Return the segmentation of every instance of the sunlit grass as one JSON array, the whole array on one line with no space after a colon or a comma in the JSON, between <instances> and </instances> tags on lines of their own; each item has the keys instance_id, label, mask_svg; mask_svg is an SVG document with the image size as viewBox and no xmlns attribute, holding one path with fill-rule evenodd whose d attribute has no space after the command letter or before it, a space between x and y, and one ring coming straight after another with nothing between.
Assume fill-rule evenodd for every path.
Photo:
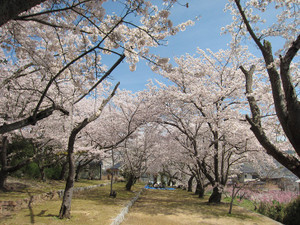
<instances>
[{"instance_id":1,"label":"sunlit grass","mask_svg":"<svg viewBox=\"0 0 300 225\"><path fill-rule=\"evenodd\" d=\"M223 203L218 205L208 204L208 195L203 199L199 199L197 195L178 189L173 191L159 190L146 190L132 208L122 224L145 225L169 225L184 224L188 225L199 224L228 224L232 225L237 224L276 224L275 222L261 215L257 214L238 206L234 206L232 214L228 215L229 205L226 198ZM116 183L113 188L117 193L117 197L113 198L109 197L110 189L110 185L81 192L75 193L72 202L71 219L59 220L58 216L61 203L61 199L46 201L19 211L10 216L10 218L4 218L0 219L0 224L7 225L11 225L20 224L24 225L29 224L45 224L49 225L58 224L81 224L85 225L100 224L110 224L113 218L117 216L128 201L132 198L140 191L144 184L136 184L131 192L125 191L125 183ZM81 186L85 185L88 186L97 184L97 181L82 181ZM55 188L62 189L59 183L55 183Z\"/></svg>"},{"instance_id":2,"label":"sunlit grass","mask_svg":"<svg viewBox=\"0 0 300 225\"><path fill-rule=\"evenodd\" d=\"M235 198L233 202L234 206L232 207L236 206L240 206L246 209L253 211L255 211L254 208L255 210L255 206L250 200L246 199L243 199L239 201L238 198ZM228 203L230 203L231 199L231 197L225 197L223 200L223 202Z\"/></svg>"},{"instance_id":3,"label":"sunlit grass","mask_svg":"<svg viewBox=\"0 0 300 225\"><path fill-rule=\"evenodd\" d=\"M61 220L57 217L60 209L61 199L46 201L40 204L32 206L32 208L21 210L9 218L0 220L0 224L10 225L21 224L23 225L28 224L51 224L49 225L58 224L82 224L86 225L99 224L110 224L113 218L115 218L130 199L134 197L137 193L145 184L136 184L131 192L125 190L125 183L117 183L113 185L113 189L117 191L117 197L113 198L109 197L110 189L110 185L85 191L74 194L72 202L71 219L69 220L65 219Z\"/></svg>"},{"instance_id":4,"label":"sunlit grass","mask_svg":"<svg viewBox=\"0 0 300 225\"><path fill-rule=\"evenodd\" d=\"M11 191L5 192L0 192L0 200L15 200L24 198L28 198L30 192L30 195L35 195L45 193L52 191L64 189L66 181L49 180L45 182L39 181L40 180L27 179L23 179L9 178L8 181L8 185L15 188ZM107 180L79 180L79 182L75 182L75 187L83 187L95 185L110 182Z\"/></svg>"},{"instance_id":5,"label":"sunlit grass","mask_svg":"<svg viewBox=\"0 0 300 225\"><path fill-rule=\"evenodd\" d=\"M229 203L213 204L208 204L208 195L203 199L199 199L197 195L181 190L172 191L152 190L147 190L135 204L131 209L129 214L125 217L125 221L121 224L128 225L137 225L141 224L146 225L157 225L161 224L168 225L185 224L189 225L196 224L264 224L276 224L270 219L244 209L238 206L234 207L232 214L228 214L229 207Z\"/></svg>"}]
</instances>

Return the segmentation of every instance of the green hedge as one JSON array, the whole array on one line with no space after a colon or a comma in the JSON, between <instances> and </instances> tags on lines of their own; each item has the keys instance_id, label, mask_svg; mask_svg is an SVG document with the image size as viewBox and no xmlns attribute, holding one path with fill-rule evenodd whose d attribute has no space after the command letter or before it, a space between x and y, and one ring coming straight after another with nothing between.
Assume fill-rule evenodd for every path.
<instances>
[{"instance_id":1,"label":"green hedge","mask_svg":"<svg viewBox=\"0 0 300 225\"><path fill-rule=\"evenodd\" d=\"M260 203L257 210L258 212L275 220L285 224L286 225L291 225L300 224L300 195L297 199L287 204L280 203L276 201L274 201L270 204L271 203Z\"/></svg>"}]
</instances>

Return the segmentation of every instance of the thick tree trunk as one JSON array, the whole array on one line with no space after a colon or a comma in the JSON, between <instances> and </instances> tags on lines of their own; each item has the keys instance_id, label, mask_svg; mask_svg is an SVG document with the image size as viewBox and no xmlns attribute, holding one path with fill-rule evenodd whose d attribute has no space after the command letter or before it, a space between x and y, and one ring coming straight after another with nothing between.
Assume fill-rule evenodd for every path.
<instances>
[{"instance_id":1,"label":"thick tree trunk","mask_svg":"<svg viewBox=\"0 0 300 225\"><path fill-rule=\"evenodd\" d=\"M70 218L71 214L71 203L73 192L74 181L75 175L75 168L74 151L74 147L76 136L77 134L91 122L92 122L98 118L106 105L114 95L120 83L118 82L111 94L106 99L102 101L102 103L96 113L95 113L88 118L86 118L80 123L75 127L73 129L71 132L68 143L68 157L67 157L69 165L69 172L67 180L63 199L59 215L60 220L61 219L66 218Z\"/></svg>"},{"instance_id":2,"label":"thick tree trunk","mask_svg":"<svg viewBox=\"0 0 300 225\"><path fill-rule=\"evenodd\" d=\"M21 0L1 0L0 7L0 26L1 26L10 20L16 18L18 15L19 14L30 9L35 6L45 1L46 0L25 0L27 1Z\"/></svg>"},{"instance_id":3,"label":"thick tree trunk","mask_svg":"<svg viewBox=\"0 0 300 225\"><path fill-rule=\"evenodd\" d=\"M197 180L196 191L195 189L195 194L198 195L199 198L203 198L204 197L205 189L203 185L204 184L202 184L198 181Z\"/></svg>"},{"instance_id":4,"label":"thick tree trunk","mask_svg":"<svg viewBox=\"0 0 300 225\"><path fill-rule=\"evenodd\" d=\"M221 202L222 192L220 188L216 187L215 188L214 186L213 191L209 199L209 203L219 203Z\"/></svg>"},{"instance_id":5,"label":"thick tree trunk","mask_svg":"<svg viewBox=\"0 0 300 225\"><path fill-rule=\"evenodd\" d=\"M129 191L131 190L131 188L134 184L136 180L134 176L130 174L128 180L126 184L126 190Z\"/></svg>"},{"instance_id":6,"label":"thick tree trunk","mask_svg":"<svg viewBox=\"0 0 300 225\"><path fill-rule=\"evenodd\" d=\"M204 188L200 188L198 195L199 198L204 198L205 189Z\"/></svg>"},{"instance_id":7,"label":"thick tree trunk","mask_svg":"<svg viewBox=\"0 0 300 225\"><path fill-rule=\"evenodd\" d=\"M189 178L188 183L188 192L192 192L192 187L194 176L193 175Z\"/></svg>"},{"instance_id":8,"label":"thick tree trunk","mask_svg":"<svg viewBox=\"0 0 300 225\"><path fill-rule=\"evenodd\" d=\"M67 180L66 186L64 194L63 200L60 211L59 216L60 219L66 218L70 219L71 215L71 203L73 192L74 180L75 179L69 176Z\"/></svg>"},{"instance_id":9,"label":"thick tree trunk","mask_svg":"<svg viewBox=\"0 0 300 225\"><path fill-rule=\"evenodd\" d=\"M71 203L73 192L74 181L75 171L74 154L73 149L73 145L72 148L68 149L68 155L69 167L69 171L66 184L64 195L60 211L59 216L60 219L67 218L69 219L71 215ZM75 135L74 138L73 143L75 139Z\"/></svg>"}]
</instances>

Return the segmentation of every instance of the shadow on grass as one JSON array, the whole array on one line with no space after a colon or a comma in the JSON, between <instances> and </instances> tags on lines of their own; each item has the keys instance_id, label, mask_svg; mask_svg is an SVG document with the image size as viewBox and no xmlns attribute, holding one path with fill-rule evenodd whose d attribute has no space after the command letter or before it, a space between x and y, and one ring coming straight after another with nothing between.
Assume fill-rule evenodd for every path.
<instances>
[{"instance_id":1,"label":"shadow on grass","mask_svg":"<svg viewBox=\"0 0 300 225\"><path fill-rule=\"evenodd\" d=\"M170 191L160 190L146 190L144 193L132 208L135 212L153 216L160 214L161 215L176 215L180 214L193 215L197 214L204 218L210 218L233 217L239 219L249 219L253 217L244 212L239 209L235 209L231 215L228 214L229 204L225 203L217 204L209 204L207 196L203 199L199 199L198 196L181 190Z\"/></svg>"}]
</instances>

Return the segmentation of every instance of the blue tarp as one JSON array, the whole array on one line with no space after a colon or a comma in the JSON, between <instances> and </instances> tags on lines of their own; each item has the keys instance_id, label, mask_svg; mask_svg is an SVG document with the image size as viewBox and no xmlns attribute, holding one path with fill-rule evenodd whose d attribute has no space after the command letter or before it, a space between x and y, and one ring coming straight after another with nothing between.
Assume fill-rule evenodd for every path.
<instances>
[{"instance_id":1,"label":"blue tarp","mask_svg":"<svg viewBox=\"0 0 300 225\"><path fill-rule=\"evenodd\" d=\"M149 189L162 190L175 190L175 188L159 188L151 187L147 185L146 184L145 189Z\"/></svg>"}]
</instances>

